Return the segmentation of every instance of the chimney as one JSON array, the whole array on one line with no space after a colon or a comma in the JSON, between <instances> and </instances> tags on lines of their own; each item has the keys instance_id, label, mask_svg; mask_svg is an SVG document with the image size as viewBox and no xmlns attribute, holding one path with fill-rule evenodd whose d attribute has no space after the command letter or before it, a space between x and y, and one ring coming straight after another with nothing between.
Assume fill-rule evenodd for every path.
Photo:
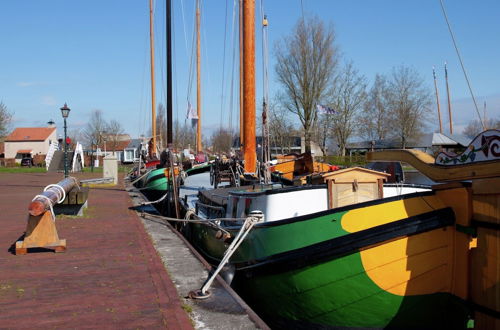
<instances>
[{"instance_id":1,"label":"chimney","mask_svg":"<svg viewBox=\"0 0 500 330\"><path fill-rule=\"evenodd\" d=\"M56 127L55 123L52 119L47 122L49 128L54 128Z\"/></svg>"}]
</instances>

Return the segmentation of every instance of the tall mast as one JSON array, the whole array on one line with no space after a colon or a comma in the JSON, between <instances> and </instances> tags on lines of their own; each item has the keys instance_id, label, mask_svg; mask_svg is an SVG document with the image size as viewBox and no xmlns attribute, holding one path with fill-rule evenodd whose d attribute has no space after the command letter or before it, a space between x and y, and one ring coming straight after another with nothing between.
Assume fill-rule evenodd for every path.
<instances>
[{"instance_id":1,"label":"tall mast","mask_svg":"<svg viewBox=\"0 0 500 330\"><path fill-rule=\"evenodd\" d=\"M245 165L244 167L245 173L255 173L256 167L256 146L255 129L256 125L255 110L255 0L243 0L243 76L244 77L243 94L244 128L243 126L244 138L244 157Z\"/></svg>"},{"instance_id":2,"label":"tall mast","mask_svg":"<svg viewBox=\"0 0 500 330\"><path fill-rule=\"evenodd\" d=\"M201 131L201 73L201 59L200 52L201 54L200 29L200 2L201 1L197 0L196 15L197 44L197 114L198 118L197 125L196 144L196 148L197 152L202 152Z\"/></svg>"},{"instance_id":3,"label":"tall mast","mask_svg":"<svg viewBox=\"0 0 500 330\"><path fill-rule=\"evenodd\" d=\"M445 69L445 76L447 93L448 109L449 116L449 120L450 134L453 134L453 128L452 117L451 104L449 88L448 79L447 65L445 61L444 67Z\"/></svg>"},{"instance_id":4,"label":"tall mast","mask_svg":"<svg viewBox=\"0 0 500 330\"><path fill-rule=\"evenodd\" d=\"M439 131L442 135L443 131L442 122L440 108L439 95L438 91L437 82L435 71L435 69L433 66L433 74L435 90L437 106L438 115L439 123Z\"/></svg>"},{"instance_id":5,"label":"tall mast","mask_svg":"<svg viewBox=\"0 0 500 330\"><path fill-rule=\"evenodd\" d=\"M240 149L243 144L244 136L243 128L244 126L243 103L243 0L239 0L239 58L239 96L240 94L239 100L240 100L239 104L240 116L239 115L240 121Z\"/></svg>"},{"instance_id":6,"label":"tall mast","mask_svg":"<svg viewBox=\"0 0 500 330\"><path fill-rule=\"evenodd\" d=\"M166 13L167 51L167 145L172 144L173 142L172 116L172 104L173 100L172 85L172 49L171 26L171 0L167 0L166 5Z\"/></svg>"},{"instance_id":7,"label":"tall mast","mask_svg":"<svg viewBox=\"0 0 500 330\"><path fill-rule=\"evenodd\" d=\"M151 92L152 100L151 104L152 108L152 139L151 150L149 150L150 156L157 153L156 146L156 112L155 105L156 107L155 87L154 64L154 40L153 17L153 2L154 1L150 0L149 4L150 10L150 51L151 73Z\"/></svg>"}]
</instances>

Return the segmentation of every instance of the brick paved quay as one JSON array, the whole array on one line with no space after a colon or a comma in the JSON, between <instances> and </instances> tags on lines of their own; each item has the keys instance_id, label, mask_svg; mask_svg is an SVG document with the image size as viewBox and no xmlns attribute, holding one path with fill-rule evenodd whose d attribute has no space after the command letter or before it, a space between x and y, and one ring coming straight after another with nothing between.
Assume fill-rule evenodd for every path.
<instances>
[{"instance_id":1,"label":"brick paved quay","mask_svg":"<svg viewBox=\"0 0 500 330\"><path fill-rule=\"evenodd\" d=\"M89 195L89 210L84 218L58 218L56 224L59 237L67 240L67 249L65 253L42 252L16 256L9 249L26 229L27 207L32 198L43 190L46 185L58 182L63 176L59 173L42 173L10 174L0 173L0 329L24 329L28 328L49 329L67 329L71 328L100 329L106 328L127 329L155 329L159 328L192 329L191 321L183 309L177 292L141 223L135 212L128 209L131 204L128 194L120 187L92 189ZM78 179L88 178L90 174L79 174Z\"/></svg>"}]
</instances>

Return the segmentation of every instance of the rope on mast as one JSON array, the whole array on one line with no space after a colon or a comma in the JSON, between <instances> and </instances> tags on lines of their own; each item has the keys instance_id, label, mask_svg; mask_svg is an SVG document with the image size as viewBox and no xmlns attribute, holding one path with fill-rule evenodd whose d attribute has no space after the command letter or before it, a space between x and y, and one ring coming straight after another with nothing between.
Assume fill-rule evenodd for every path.
<instances>
[{"instance_id":1,"label":"rope on mast","mask_svg":"<svg viewBox=\"0 0 500 330\"><path fill-rule=\"evenodd\" d=\"M474 94L472 90L470 82L461 56L450 24L448 18L444 5L443 0L439 0L445 20L447 24L457 55L468 86L477 114L479 118L479 120L483 128L484 131L485 127L485 123L481 117Z\"/></svg>"},{"instance_id":2,"label":"rope on mast","mask_svg":"<svg viewBox=\"0 0 500 330\"><path fill-rule=\"evenodd\" d=\"M268 107L269 103L268 60L268 41L267 28L268 24L267 17L264 12L264 7L263 0L260 0L260 9L262 24L262 40L263 76L263 98L262 121L262 162L267 163L270 159L270 150L269 127L269 122ZM266 175L266 184L269 178L268 175Z\"/></svg>"},{"instance_id":3,"label":"rope on mast","mask_svg":"<svg viewBox=\"0 0 500 330\"><path fill-rule=\"evenodd\" d=\"M227 15L228 7L228 0L226 0L225 9L225 14L224 35L223 51L222 68L222 72L221 93L221 100L220 117L219 128L221 131L222 127L224 108L224 95L225 73L225 65L226 47L227 25L228 13Z\"/></svg>"},{"instance_id":4,"label":"rope on mast","mask_svg":"<svg viewBox=\"0 0 500 330\"><path fill-rule=\"evenodd\" d=\"M233 131L233 109L235 105L234 91L235 77L235 69L236 63L235 59L236 57L236 53L237 45L236 47L237 32L240 32L235 28L236 18L236 7L237 9L236 0L233 3L233 8L232 31L233 31L232 38L232 46L233 50L232 59L231 80L230 87L229 115L229 121L230 141L230 145L232 144L232 140L231 136Z\"/></svg>"}]
</instances>

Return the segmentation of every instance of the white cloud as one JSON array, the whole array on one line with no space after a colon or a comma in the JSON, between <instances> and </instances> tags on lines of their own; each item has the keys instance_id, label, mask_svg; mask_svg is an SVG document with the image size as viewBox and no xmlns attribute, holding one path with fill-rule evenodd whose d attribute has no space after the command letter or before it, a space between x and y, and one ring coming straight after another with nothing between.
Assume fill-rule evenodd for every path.
<instances>
[{"instance_id":1,"label":"white cloud","mask_svg":"<svg viewBox=\"0 0 500 330\"><path fill-rule=\"evenodd\" d=\"M471 98L460 98L452 101L452 112L454 133L461 133L466 126L473 120L477 120L478 116L473 102ZM486 116L489 118L493 118L497 119L500 118L500 94L492 94L494 95L480 96L476 99L481 117L484 117L484 102L486 102ZM449 130L449 118L446 100L441 103L443 126L445 132Z\"/></svg>"},{"instance_id":2,"label":"white cloud","mask_svg":"<svg viewBox=\"0 0 500 330\"><path fill-rule=\"evenodd\" d=\"M18 82L16 85L19 87L28 87L33 86L38 84L35 82Z\"/></svg>"},{"instance_id":3,"label":"white cloud","mask_svg":"<svg viewBox=\"0 0 500 330\"><path fill-rule=\"evenodd\" d=\"M43 105L54 106L56 105L56 101L54 97L52 96L43 96L41 102Z\"/></svg>"}]
</instances>

